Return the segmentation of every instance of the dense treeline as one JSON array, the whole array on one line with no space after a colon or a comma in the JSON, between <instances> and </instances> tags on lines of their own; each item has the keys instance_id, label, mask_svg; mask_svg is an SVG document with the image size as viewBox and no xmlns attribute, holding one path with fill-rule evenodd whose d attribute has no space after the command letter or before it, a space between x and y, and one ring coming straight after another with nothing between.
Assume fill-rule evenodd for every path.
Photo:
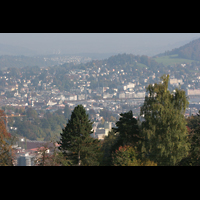
<instances>
[{"instance_id":1,"label":"dense treeline","mask_svg":"<svg viewBox=\"0 0 200 200\"><path fill-rule=\"evenodd\" d=\"M34 129L34 126L42 127L59 133L58 130L62 130L60 134L58 151L54 151L53 155L49 156L45 156L45 150L42 154L43 156L40 165L59 165L72 166L76 165L81 166L144 166L198 166L200 154L199 141L200 125L200 113L187 119L184 116L185 110L188 106L188 99L184 91L178 88L171 93L168 89L169 75L167 76L161 76L161 83L150 84L146 89L148 94L145 98L143 106L141 106L140 117L135 119L131 110L126 113L121 113L119 120L116 123L116 127L112 129L102 142L91 137L93 120L92 122L82 105L76 106L72 112L67 123L61 118L56 122L55 114L48 113L41 121L37 120L37 113L31 109L26 109L26 117L30 120L25 127L27 133L29 128ZM56 125L61 125L61 123L66 123L65 127L61 129ZM8 152L7 156L9 161L11 155ZM2 126L2 130L5 130L5 126ZM4 139L0 142L5 144ZM33 131L36 133L40 129ZM3 136L6 133L0 133Z\"/></svg>"},{"instance_id":2,"label":"dense treeline","mask_svg":"<svg viewBox=\"0 0 200 200\"><path fill-rule=\"evenodd\" d=\"M123 53L125 54L117 54L119 55L112 56L107 59L101 60L97 60L89 62L85 64L81 64L76 66L80 68L84 68L86 69L95 66L97 70L99 67L102 68L102 66L107 66L105 67L109 70L115 69L115 70L119 69L134 68L132 69L140 67L140 63L147 67L149 67L156 70L159 67L163 67L163 65L158 63L152 58L145 55L140 56L138 55L136 56L132 54L127 54Z\"/></svg>"},{"instance_id":3,"label":"dense treeline","mask_svg":"<svg viewBox=\"0 0 200 200\"><path fill-rule=\"evenodd\" d=\"M11 130L11 133L17 135L26 137L27 139L34 140L43 140L48 141L53 137L59 138L59 135L58 130L61 130L65 125L67 120L70 118L71 112L70 108L66 105L64 109L65 110L60 110L60 109L52 113L49 112L45 113L40 112L40 117L38 114L34 109L30 108L23 112L18 112L25 116L9 118L8 125L11 127L17 127L17 130Z\"/></svg>"},{"instance_id":4,"label":"dense treeline","mask_svg":"<svg viewBox=\"0 0 200 200\"><path fill-rule=\"evenodd\" d=\"M0 110L0 166L12 166L13 164L13 157L14 157L11 146L12 142L12 138L11 134L7 132L5 124L6 118L6 116L3 110Z\"/></svg>"},{"instance_id":5,"label":"dense treeline","mask_svg":"<svg viewBox=\"0 0 200 200\"><path fill-rule=\"evenodd\" d=\"M100 143L96 140L90 137L92 126L91 127L92 122L88 118L83 107L84 106L77 106L74 110L70 120L61 134L60 147L59 148L66 157L69 165L81 165L120 166L160 166L199 165L198 157L199 159L199 115L195 116L186 120L184 117L185 110L188 106L188 100L185 94L185 90L177 89L171 93L168 89L169 76L162 76L160 84L149 85L146 91L150 94L145 99L144 104L141 108L140 119L134 119L132 111L125 113L121 113L119 121L116 122L116 128L114 128L110 131L108 136Z\"/></svg>"},{"instance_id":6,"label":"dense treeline","mask_svg":"<svg viewBox=\"0 0 200 200\"><path fill-rule=\"evenodd\" d=\"M169 75L161 77L162 82L158 84L148 86L147 91L149 95L145 97L144 105L141 107L140 118L136 120L133 116L132 111L122 114L120 119L116 124L117 128L114 128L105 139L102 146L102 149L104 153L103 158L101 161L101 165L127 166L140 166L144 165L157 166L172 165L172 166L185 164L190 158L196 159L192 154L194 148L192 140L188 139L190 138L188 130L186 126L187 124L184 114L185 110L188 105L188 101L184 91L179 89L171 93L168 88Z\"/></svg>"},{"instance_id":7,"label":"dense treeline","mask_svg":"<svg viewBox=\"0 0 200 200\"><path fill-rule=\"evenodd\" d=\"M91 73L96 71L97 72L100 67L101 69L101 73L106 73L108 69L110 72L108 76L104 76L92 77L94 76L87 77L87 81L91 81L90 88L95 89L99 87L109 87L111 91L112 89L117 87L124 78L131 82L133 78L139 77L138 81L143 82L143 80L151 74L151 70L156 74L158 70L162 73L168 73L165 69L162 64L155 63L157 62L150 57L144 56L135 56L131 54L118 54L107 59L101 60L95 60L84 64L80 64L76 65L73 63L66 63L60 66L48 67L48 69L40 69L38 66L17 68L11 67L6 70L10 72L4 75L0 70L0 75L5 76L8 78L12 78L7 81L4 79L0 79L0 84L5 87L8 81L9 86L16 83L12 81L22 79L31 80L31 86L29 86L30 90L42 90L42 84L52 82L51 86L56 85L60 91L69 91L73 87L77 86L73 84L79 80L79 76L75 75L69 75L70 70L78 69L82 69L86 70L91 69ZM117 79L115 73L118 73L118 69L119 71L123 70L127 74L123 75L120 74ZM19 90L23 87L23 82L17 81ZM8 93L6 97L13 97L14 93ZM144 70L138 70L142 68Z\"/></svg>"},{"instance_id":8,"label":"dense treeline","mask_svg":"<svg viewBox=\"0 0 200 200\"><path fill-rule=\"evenodd\" d=\"M58 134L57 130L61 130L66 125L66 121L70 118L71 114L71 110L67 104L63 110L59 109L58 110L51 113L51 112L40 111L40 115L32 108L27 108L26 110L22 108L17 108L10 106L3 106L2 109L4 111L10 116L14 113L16 114L14 115L21 115L18 117L9 117L8 120L8 127L17 127L17 130L11 129L10 132L15 135L22 136L26 137L27 139L34 140L40 140L49 141L52 137L57 136L55 137L59 138L59 134ZM116 122L117 117L118 118L117 114L113 115L113 113L106 109L104 109L100 111L100 116L104 117L103 118L103 122L107 121L114 122ZM91 120L95 120L96 118L96 112L92 109L90 109L90 110L86 112L89 116ZM104 122L101 126L104 127Z\"/></svg>"},{"instance_id":9,"label":"dense treeline","mask_svg":"<svg viewBox=\"0 0 200 200\"><path fill-rule=\"evenodd\" d=\"M43 90L43 83L51 83L50 88L54 85L61 91L70 91L70 89L78 89L79 84L78 84L80 77L76 74L69 74L70 70L78 69L87 71L88 76L85 77L85 81L89 81L90 83L89 89L96 89L99 87L109 87L109 93L113 93L112 89L121 84L124 80L127 82L131 82L135 80L143 84L145 79L148 77L148 84L152 83L160 80L157 78L164 74L169 73L179 79L187 74L187 78L184 86L192 83L192 74L194 70L199 67L199 63L193 62L192 65L183 68L180 64L173 68L169 66L165 67L162 63L158 63L152 58L144 55L140 56L136 56L131 54L118 54L107 59L101 60L94 60L90 62L86 63L77 64L71 63L66 63L62 65L51 67L46 68L48 69L42 69L37 66L33 67L11 68L6 69L10 73L6 73L0 70L0 76L6 76L7 80L4 78L0 79L0 85L3 87L7 85L15 85L17 80L19 91L23 86L23 80L31 80L31 84L28 86L30 91L39 90ZM14 91L6 93L7 98L14 96ZM94 76L92 75L98 72L100 67L100 72L98 76ZM99 98L95 96L91 98ZM99 75L104 72L104 75ZM122 70L124 74L121 73ZM151 77L155 76L155 78Z\"/></svg>"}]
</instances>

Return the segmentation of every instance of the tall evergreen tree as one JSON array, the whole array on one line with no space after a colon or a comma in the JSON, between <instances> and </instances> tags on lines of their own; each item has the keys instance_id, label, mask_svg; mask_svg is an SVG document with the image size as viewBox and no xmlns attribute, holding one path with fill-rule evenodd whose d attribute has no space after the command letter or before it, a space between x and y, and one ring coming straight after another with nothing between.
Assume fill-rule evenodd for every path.
<instances>
[{"instance_id":1,"label":"tall evergreen tree","mask_svg":"<svg viewBox=\"0 0 200 200\"><path fill-rule=\"evenodd\" d=\"M121 113L120 116L121 116L119 120L116 123L117 128L113 128L113 130L114 132L119 134L118 141L115 143L114 150L118 149L121 146L128 145L135 146L141 138L140 139L139 133L139 129L137 121L133 116L133 114L131 110L129 112L125 113Z\"/></svg>"},{"instance_id":2,"label":"tall evergreen tree","mask_svg":"<svg viewBox=\"0 0 200 200\"><path fill-rule=\"evenodd\" d=\"M187 139L188 137L185 118L184 113L189 103L186 96L184 91L177 88L174 92L169 92L168 87L169 75L161 77L162 82L158 84L150 84L147 88L148 97L147 95L145 98L144 104L141 108L140 115L144 117L144 121L142 123L142 133L145 140L142 145L141 152L143 152L153 161L159 165L175 165L183 158L187 156L189 149L190 145Z\"/></svg>"},{"instance_id":3,"label":"tall evergreen tree","mask_svg":"<svg viewBox=\"0 0 200 200\"><path fill-rule=\"evenodd\" d=\"M139 128L137 122L137 121L133 116L133 114L131 110L129 112L120 114L121 117L120 117L119 121L116 122L116 128L112 128L107 137L106 136L103 142L102 148L101 148L103 152L103 157L101 163L101 165L112 165L114 164L112 160L112 154L116 152L115 151L119 149L120 146L124 146L127 145L136 147L139 141L142 139L139 134Z\"/></svg>"},{"instance_id":4,"label":"tall evergreen tree","mask_svg":"<svg viewBox=\"0 0 200 200\"><path fill-rule=\"evenodd\" d=\"M58 142L60 145L59 150L63 151L62 152L72 164L73 165L81 165L85 166L94 165L99 165L100 147L100 141L96 139L93 139L90 134L92 134L92 126L93 122L90 121L88 115L82 105L77 105L79 106L75 107L71 115L71 119L69 119L67 124L65 128L63 129L62 130L60 142Z\"/></svg>"}]
</instances>

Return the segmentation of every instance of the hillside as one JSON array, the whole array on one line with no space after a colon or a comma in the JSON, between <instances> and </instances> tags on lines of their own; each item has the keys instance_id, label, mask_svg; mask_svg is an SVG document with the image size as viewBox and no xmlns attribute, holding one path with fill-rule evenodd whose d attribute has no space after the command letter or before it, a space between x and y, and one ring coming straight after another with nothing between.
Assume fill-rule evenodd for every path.
<instances>
[{"instance_id":1,"label":"hillside","mask_svg":"<svg viewBox=\"0 0 200 200\"><path fill-rule=\"evenodd\" d=\"M0 57L0 69L9 68L16 67L14 68L19 68L29 66L38 66L40 67L45 66L49 66L57 64L58 63L49 59L45 61L43 57L37 57L19 56L3 55L1 56Z\"/></svg>"},{"instance_id":2,"label":"hillside","mask_svg":"<svg viewBox=\"0 0 200 200\"><path fill-rule=\"evenodd\" d=\"M37 55L37 52L33 50L31 50L27 48L18 46L14 46L5 44L1 44L0 42L0 55L9 55L18 56L22 55L27 56L32 56Z\"/></svg>"},{"instance_id":3,"label":"hillside","mask_svg":"<svg viewBox=\"0 0 200 200\"><path fill-rule=\"evenodd\" d=\"M113 70L113 69L117 70L117 69L136 68L152 68L157 68L160 64L158 63L152 58L144 55L140 56L136 56L132 54L125 54L126 53L122 54L114 55L107 59L99 60L94 60L90 62L83 64L84 63L74 66L74 68L86 69L94 67L97 69L102 67L103 66L107 66L105 67L109 70ZM65 66L64 64L63 66Z\"/></svg>"},{"instance_id":4,"label":"hillside","mask_svg":"<svg viewBox=\"0 0 200 200\"><path fill-rule=\"evenodd\" d=\"M176 48L170 51L166 51L165 53L159 54L155 56L154 57L154 58L157 57L169 56L173 55L177 55L177 58L189 59L191 60L200 61L200 38L195 40L194 40L178 48Z\"/></svg>"}]
</instances>

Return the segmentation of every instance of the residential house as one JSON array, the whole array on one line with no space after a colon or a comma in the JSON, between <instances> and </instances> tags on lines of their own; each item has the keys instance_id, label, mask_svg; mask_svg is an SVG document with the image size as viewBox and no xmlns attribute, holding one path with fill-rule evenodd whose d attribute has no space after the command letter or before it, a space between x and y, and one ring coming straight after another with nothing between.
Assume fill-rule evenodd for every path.
<instances>
[{"instance_id":1,"label":"residential house","mask_svg":"<svg viewBox=\"0 0 200 200\"><path fill-rule=\"evenodd\" d=\"M52 106L57 104L57 101L53 101L49 100L47 104L47 106Z\"/></svg>"},{"instance_id":2,"label":"residential house","mask_svg":"<svg viewBox=\"0 0 200 200\"><path fill-rule=\"evenodd\" d=\"M118 98L125 98L125 93L123 92L119 93L118 94Z\"/></svg>"},{"instance_id":3,"label":"residential house","mask_svg":"<svg viewBox=\"0 0 200 200\"><path fill-rule=\"evenodd\" d=\"M78 96L78 100L85 100L86 95L84 94L79 94Z\"/></svg>"}]
</instances>

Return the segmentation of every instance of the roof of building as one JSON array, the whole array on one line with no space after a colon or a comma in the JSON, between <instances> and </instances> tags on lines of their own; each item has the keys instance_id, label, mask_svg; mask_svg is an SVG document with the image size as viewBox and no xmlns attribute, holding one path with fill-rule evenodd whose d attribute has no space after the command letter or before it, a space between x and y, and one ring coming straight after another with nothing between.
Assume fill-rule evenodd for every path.
<instances>
[{"instance_id":1,"label":"roof of building","mask_svg":"<svg viewBox=\"0 0 200 200\"><path fill-rule=\"evenodd\" d=\"M47 142L45 141L33 141L29 140L27 141L26 142L27 150L31 150L31 149L43 147L47 145ZM53 143L48 143L48 147L51 148L49 147L53 147ZM23 143L24 146L25 142L24 140L24 142L20 142Z\"/></svg>"}]
</instances>

